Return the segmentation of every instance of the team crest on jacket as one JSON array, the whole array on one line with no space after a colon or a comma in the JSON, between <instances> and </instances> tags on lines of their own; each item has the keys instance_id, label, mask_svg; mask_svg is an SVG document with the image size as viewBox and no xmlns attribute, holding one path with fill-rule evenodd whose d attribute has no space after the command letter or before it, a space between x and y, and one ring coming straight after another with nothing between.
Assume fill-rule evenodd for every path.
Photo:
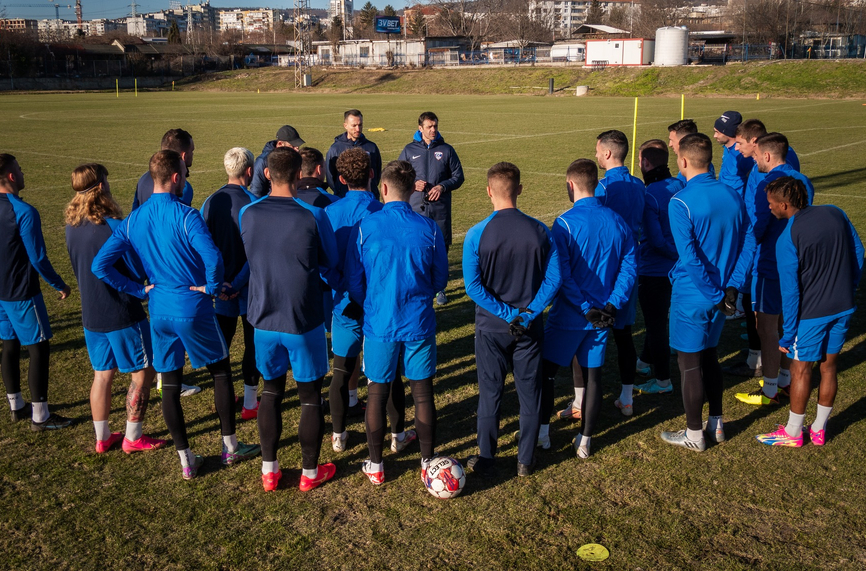
<instances>
[{"instance_id":1,"label":"team crest on jacket","mask_svg":"<svg viewBox=\"0 0 866 571\"><path fill-rule=\"evenodd\" d=\"M434 152L434 156L437 161L441 161L441 160L443 156L443 152L439 151L441 152Z\"/></svg>"}]
</instances>

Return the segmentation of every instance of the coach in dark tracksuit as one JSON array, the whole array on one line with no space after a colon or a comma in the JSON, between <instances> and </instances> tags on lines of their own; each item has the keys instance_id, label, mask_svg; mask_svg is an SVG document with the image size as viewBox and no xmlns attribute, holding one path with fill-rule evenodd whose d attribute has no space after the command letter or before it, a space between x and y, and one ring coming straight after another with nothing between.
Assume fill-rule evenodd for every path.
<instances>
[{"instance_id":1,"label":"coach in dark tracksuit","mask_svg":"<svg viewBox=\"0 0 866 571\"><path fill-rule=\"evenodd\" d=\"M271 191L271 183L265 175L264 170L267 165L267 158L274 149L285 146L290 147L297 151L305 142L299 135L296 129L289 125L284 125L278 130L275 140L268 141L264 146L262 152L255 160L253 172L253 177L248 190L257 198L265 197Z\"/></svg>"},{"instance_id":2,"label":"coach in dark tracksuit","mask_svg":"<svg viewBox=\"0 0 866 571\"><path fill-rule=\"evenodd\" d=\"M373 177L371 181L371 190L376 198L380 195L378 190L382 167L382 161L380 151L375 143L367 139L362 132L363 126L363 117L360 111L356 109L350 109L344 113L344 129L347 131L334 138L334 142L327 152L325 159L327 183L337 197L343 198L350 188L339 180L340 175L336 166L337 159L342 152L351 148L360 148L367 152L370 158L371 168L373 172Z\"/></svg>"},{"instance_id":3,"label":"coach in dark tracksuit","mask_svg":"<svg viewBox=\"0 0 866 571\"><path fill-rule=\"evenodd\" d=\"M456 151L445 142L438 130L438 118L433 112L423 112L419 118L419 126L413 141L404 148L398 159L410 162L416 173L415 191L410 199L410 204L415 212L432 219L438 224L442 232L447 250L452 242L451 219L451 192L460 188L464 181L463 169ZM437 293L436 300L440 306L448 302L443 290Z\"/></svg>"},{"instance_id":4,"label":"coach in dark tracksuit","mask_svg":"<svg viewBox=\"0 0 866 571\"><path fill-rule=\"evenodd\" d=\"M491 475L497 446L501 400L508 367L512 368L520 406L520 435L518 447L518 476L531 474L534 463L534 450L540 424L541 390L541 347L543 336L543 319L537 319L554 297L561 282L559 260L552 235L544 224L520 212L515 203L522 190L519 168L503 161L489 168L487 192L495 212L470 230L464 243L463 263L466 292L476 304L476 354L479 388L477 423L479 455L470 458L468 467L482 475Z\"/></svg>"}]
</instances>

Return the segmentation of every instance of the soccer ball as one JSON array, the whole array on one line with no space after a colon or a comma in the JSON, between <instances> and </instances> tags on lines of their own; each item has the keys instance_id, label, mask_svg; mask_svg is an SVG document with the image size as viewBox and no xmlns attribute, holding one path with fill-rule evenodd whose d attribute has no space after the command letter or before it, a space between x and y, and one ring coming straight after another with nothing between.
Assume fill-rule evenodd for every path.
<instances>
[{"instance_id":1,"label":"soccer ball","mask_svg":"<svg viewBox=\"0 0 866 571\"><path fill-rule=\"evenodd\" d=\"M442 499L448 499L453 498L459 495L464 487L466 478L464 470L460 462L453 458L447 457L434 458L428 465L426 470L422 470L422 479L429 493L435 497Z\"/></svg>"}]
</instances>

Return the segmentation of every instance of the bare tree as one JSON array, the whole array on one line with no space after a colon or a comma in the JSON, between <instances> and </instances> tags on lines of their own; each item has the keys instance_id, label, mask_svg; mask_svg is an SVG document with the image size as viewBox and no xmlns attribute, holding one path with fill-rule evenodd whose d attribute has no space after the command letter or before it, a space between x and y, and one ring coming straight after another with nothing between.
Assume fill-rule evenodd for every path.
<instances>
[{"instance_id":1,"label":"bare tree","mask_svg":"<svg viewBox=\"0 0 866 571\"><path fill-rule=\"evenodd\" d=\"M515 41L521 50L525 49L531 42L550 42L553 37L553 21L534 3L529 0L505 0L495 19L497 26L497 38L504 41Z\"/></svg>"},{"instance_id":2,"label":"bare tree","mask_svg":"<svg viewBox=\"0 0 866 571\"><path fill-rule=\"evenodd\" d=\"M434 21L435 30L434 35L462 36L468 38L471 52L479 49L482 42L487 40L493 29L494 16L502 4L501 0L457 0L453 1L445 0L434 0L432 4L437 7L439 11Z\"/></svg>"},{"instance_id":3,"label":"bare tree","mask_svg":"<svg viewBox=\"0 0 866 571\"><path fill-rule=\"evenodd\" d=\"M639 15L633 19L633 34L635 37L654 38L657 28L680 25L682 21L681 13L679 9L683 4L681 0L644 0L640 5L640 10Z\"/></svg>"}]
</instances>

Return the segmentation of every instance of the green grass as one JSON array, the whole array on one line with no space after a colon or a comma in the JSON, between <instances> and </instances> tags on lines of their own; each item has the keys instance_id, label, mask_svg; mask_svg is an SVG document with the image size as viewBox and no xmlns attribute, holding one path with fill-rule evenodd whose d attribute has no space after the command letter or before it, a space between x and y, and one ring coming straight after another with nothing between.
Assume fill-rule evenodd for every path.
<instances>
[{"instance_id":1,"label":"green grass","mask_svg":"<svg viewBox=\"0 0 866 571\"><path fill-rule=\"evenodd\" d=\"M733 393L754 388L756 382L726 377L725 418L729 441L698 455L662 444L657 433L685 425L680 395L635 398L635 416L626 420L612 405L618 389L613 346L604 370L605 396L591 458L578 462L569 446L576 427L553 422L551 451L540 452L538 473L528 478L516 478L516 397L510 382L504 399L498 477L487 484L470 477L463 496L444 503L427 494L419 480L417 447L400 457L385 456L387 483L374 489L359 471L359 463L367 456L362 423L350 424L349 451L337 456L325 442L321 459L338 464L336 480L309 494L299 493L298 398L293 389L286 398L284 435L279 457L288 486L273 495L261 492L259 460L224 469L219 462L219 431L212 401L213 383L203 370L188 373L205 391L183 401L193 448L207 458L199 479L183 483L173 449L129 457L118 451L96 456L87 397L92 376L83 341L77 292L63 303L44 285L53 330L51 399L53 410L79 420L73 428L55 434L31 433L26 424L0 420L0 568L11 569L384 569L671 569L859 569L866 565L862 444L866 436L866 319L857 312L840 363L840 388L825 447L793 450L762 447L753 438L787 419L787 408L756 410L734 400ZM135 184L165 129L181 126L195 134L196 151L191 180L197 205L223 183L222 156L229 147L242 144L257 153L283 123L292 123L311 146L325 150L341 129L343 109L357 107L365 112L365 127L388 129L371 135L387 160L394 159L412 136L419 112L432 108L440 115L442 134L457 149L466 170L466 183L454 196L455 245L451 253L450 304L437 310L439 355L436 398L439 414L438 451L463 459L476 451L474 410L477 397L473 349L473 305L463 292L459 261L464 231L491 212L484 189L486 168L502 159L515 162L523 171L522 209L549 224L568 207L563 171L575 157L593 157L596 133L614 127L632 134L632 98L534 98L418 95L146 93L116 97L112 94L3 96L0 108L3 136L0 151L17 155L28 183L21 196L40 209L50 258L61 275L74 284L63 238L63 208L71 195L69 172L83 161L101 161L109 168L112 190L124 207L130 205ZM866 193L863 189L866 110L859 101L686 99L686 113L707 133L718 114L733 108L788 135L817 191L816 203L835 203L846 210L862 235L866 235ZM637 139L667 138L666 125L680 118L678 97L641 99ZM725 364L741 357L740 324L728 324L719 350ZM588 564L575 559L576 548L591 542L603 543L612 554L605 563ZM126 376L121 375L114 389L113 429L123 430ZM146 434L168 435L155 397L145 424ZM557 407L569 400L571 381L562 375L557 386ZM257 441L256 423L238 422L240 440ZM239 380L240 336L231 351ZM641 320L634 329L638 346L644 341ZM806 420L815 413L813 397Z\"/></svg>"}]
</instances>

